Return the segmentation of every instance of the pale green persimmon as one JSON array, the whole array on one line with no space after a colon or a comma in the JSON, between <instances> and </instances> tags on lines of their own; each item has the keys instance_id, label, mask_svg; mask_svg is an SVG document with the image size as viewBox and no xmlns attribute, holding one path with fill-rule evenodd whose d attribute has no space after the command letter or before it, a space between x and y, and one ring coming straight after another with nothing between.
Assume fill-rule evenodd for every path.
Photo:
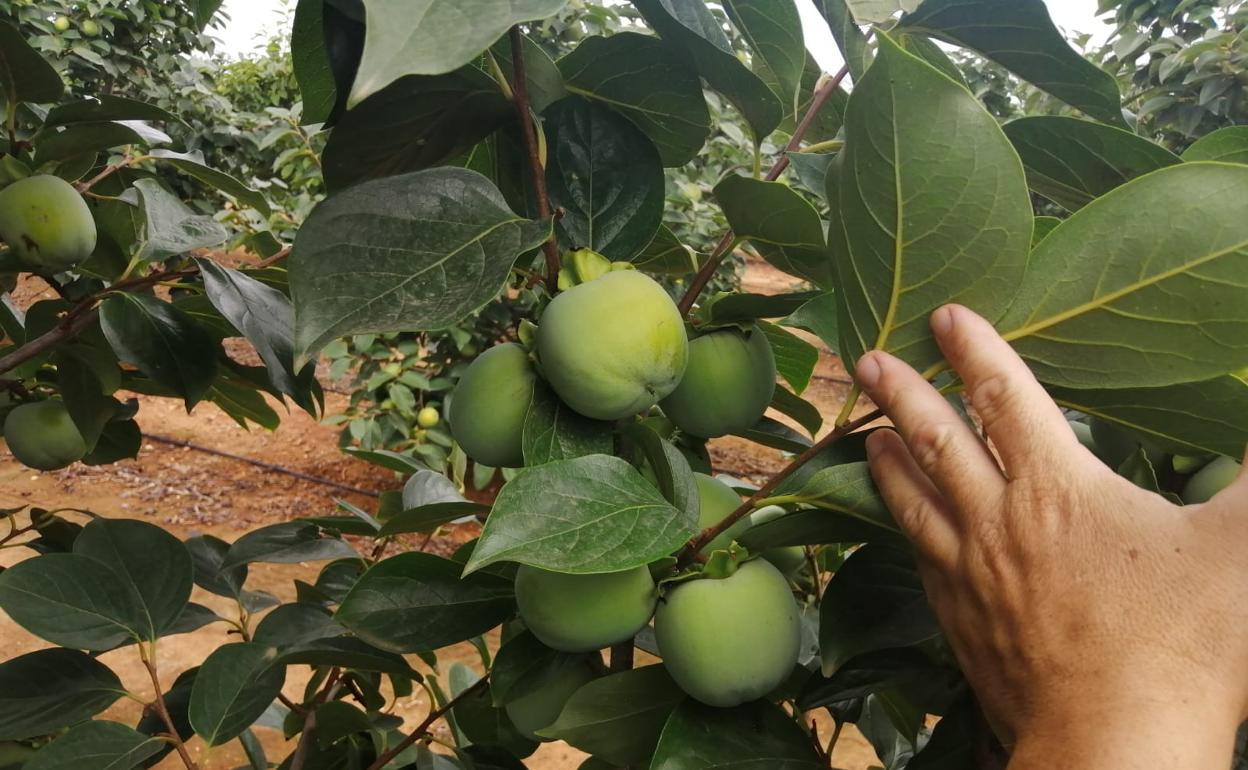
<instances>
[{"instance_id":1,"label":"pale green persimmon","mask_svg":"<svg viewBox=\"0 0 1248 770\"><path fill-rule=\"evenodd\" d=\"M1182 491L1181 498L1185 504L1196 504L1206 502L1234 482L1241 470L1241 465L1230 457L1220 456L1205 466L1188 480Z\"/></svg>"},{"instance_id":2,"label":"pale green persimmon","mask_svg":"<svg viewBox=\"0 0 1248 770\"><path fill-rule=\"evenodd\" d=\"M537 334L537 348L543 374L562 401L577 412L594 419L613 420L633 415L654 405L677 387L687 365L688 341L681 315L665 290L650 278L632 269L612 272L558 294L542 314Z\"/></svg>"},{"instance_id":3,"label":"pale green persimmon","mask_svg":"<svg viewBox=\"0 0 1248 770\"><path fill-rule=\"evenodd\" d=\"M56 470L66 467L79 460L86 454L87 446L63 402L50 400L20 405L9 412L4 424L4 437L11 452L18 461L29 467L40 470Z\"/></svg>"},{"instance_id":4,"label":"pale green persimmon","mask_svg":"<svg viewBox=\"0 0 1248 770\"><path fill-rule=\"evenodd\" d=\"M785 682L798 660L801 634L798 606L783 575L767 560L757 559L740 566L734 574L724 579L699 578L675 585L660 604L655 617L656 642L665 666L678 685L690 696L710 706L731 707L763 697Z\"/></svg>"},{"instance_id":5,"label":"pale green persimmon","mask_svg":"<svg viewBox=\"0 0 1248 770\"><path fill-rule=\"evenodd\" d=\"M440 423L440 415L437 409L432 407L427 406L419 410L417 414L416 420L419 427L426 429L434 427Z\"/></svg>"},{"instance_id":6,"label":"pale green persimmon","mask_svg":"<svg viewBox=\"0 0 1248 770\"><path fill-rule=\"evenodd\" d=\"M765 334L756 326L745 332L735 329L722 329L698 336L690 341L688 365L678 387L660 403L664 413L684 432L704 439L747 430L762 417L772 399L775 390L776 366L773 352Z\"/></svg>"},{"instance_id":7,"label":"pale green persimmon","mask_svg":"<svg viewBox=\"0 0 1248 770\"><path fill-rule=\"evenodd\" d=\"M524 348L515 343L506 343L491 348L474 360L462 376L453 393L448 412L451 433L467 455L483 465L498 467L517 467L523 464L522 439L524 420L531 401L536 377Z\"/></svg>"},{"instance_id":8,"label":"pale green persimmon","mask_svg":"<svg viewBox=\"0 0 1248 770\"><path fill-rule=\"evenodd\" d=\"M537 735L537 731L549 726L555 722L569 699L575 692L593 679L594 675L587 662L582 661L562 668L536 689L507 703L503 708L513 724L522 735L534 741L546 741L551 739Z\"/></svg>"},{"instance_id":9,"label":"pale green persimmon","mask_svg":"<svg viewBox=\"0 0 1248 770\"><path fill-rule=\"evenodd\" d=\"M0 190L0 236L23 261L58 272L72 268L90 256L96 245L97 231L91 212L82 197L69 183L55 176L39 175L20 180Z\"/></svg>"},{"instance_id":10,"label":"pale green persimmon","mask_svg":"<svg viewBox=\"0 0 1248 770\"><path fill-rule=\"evenodd\" d=\"M699 527L703 529L716 525L740 506L743 500L734 490L722 481L701 473L694 473L695 480L699 496ZM747 517L743 517L705 546L700 553L708 554L714 551L728 548L732 541L751 525Z\"/></svg>"},{"instance_id":11,"label":"pale green persimmon","mask_svg":"<svg viewBox=\"0 0 1248 770\"><path fill-rule=\"evenodd\" d=\"M629 640L648 623L653 614L658 597L655 584L648 569L644 566L621 572L585 575L574 575L551 572L525 565L518 569L515 580L515 592L519 613L529 630L546 646L566 652L589 652Z\"/></svg>"},{"instance_id":12,"label":"pale green persimmon","mask_svg":"<svg viewBox=\"0 0 1248 770\"><path fill-rule=\"evenodd\" d=\"M796 573L805 566L807 562L805 549L800 546L781 546L763 550L760 555L787 576ZM781 506L767 506L754 511L749 517L749 524L751 528L782 517L789 513Z\"/></svg>"}]
</instances>

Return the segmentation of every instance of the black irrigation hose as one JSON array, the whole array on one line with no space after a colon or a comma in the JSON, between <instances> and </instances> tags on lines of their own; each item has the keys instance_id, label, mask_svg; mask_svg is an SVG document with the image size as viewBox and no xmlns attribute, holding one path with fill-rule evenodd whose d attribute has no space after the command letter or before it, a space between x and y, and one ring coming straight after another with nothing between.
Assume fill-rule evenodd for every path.
<instances>
[{"instance_id":1,"label":"black irrigation hose","mask_svg":"<svg viewBox=\"0 0 1248 770\"><path fill-rule=\"evenodd\" d=\"M380 497L380 492L363 489L344 484L331 480L315 476L282 466L169 437L148 433L144 433L144 439L164 444L190 449L224 458L242 462L311 482L331 487L346 492L373 497Z\"/></svg>"}]
</instances>

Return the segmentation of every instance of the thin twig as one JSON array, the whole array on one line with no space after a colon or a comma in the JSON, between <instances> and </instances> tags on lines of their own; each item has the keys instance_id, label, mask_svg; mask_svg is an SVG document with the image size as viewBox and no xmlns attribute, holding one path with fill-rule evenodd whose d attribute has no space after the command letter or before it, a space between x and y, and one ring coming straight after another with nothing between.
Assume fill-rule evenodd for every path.
<instances>
[{"instance_id":1,"label":"thin twig","mask_svg":"<svg viewBox=\"0 0 1248 770\"><path fill-rule=\"evenodd\" d=\"M315 697L306 714L299 741L292 755L289 770L303 770L311 744L311 739L316 729L316 707L327 702L336 695L341 685L341 670L335 667L330 673L320 693Z\"/></svg>"},{"instance_id":2,"label":"thin twig","mask_svg":"<svg viewBox=\"0 0 1248 770\"><path fill-rule=\"evenodd\" d=\"M851 433L884 416L880 410L876 410L864 416L836 428L797 457L756 491L734 511L714 526L705 529L688 543L678 557L677 568L687 566L706 545L754 510L756 503L767 498L773 490L805 464L833 444Z\"/></svg>"},{"instance_id":3,"label":"thin twig","mask_svg":"<svg viewBox=\"0 0 1248 770\"><path fill-rule=\"evenodd\" d=\"M432 709L426 719L419 724L415 730L394 747L380 755L366 770L380 770L401 753L421 739L429 730L431 726L461 702L486 686L488 679L488 674L441 707Z\"/></svg>"},{"instance_id":4,"label":"thin twig","mask_svg":"<svg viewBox=\"0 0 1248 770\"><path fill-rule=\"evenodd\" d=\"M523 48L523 37L519 26L512 26L510 33L510 39L514 79L512 86L514 93L513 102L516 108L527 153L531 179L534 190L539 218L545 220L550 218L552 214L545 178L545 172L539 152L528 90ZM546 280L548 290L552 293L557 291L560 260L557 239L552 230L552 235L542 247L546 258L547 275Z\"/></svg>"},{"instance_id":5,"label":"thin twig","mask_svg":"<svg viewBox=\"0 0 1248 770\"><path fill-rule=\"evenodd\" d=\"M106 166L100 173L86 182L82 183L77 183L75 187L79 193L87 193L97 184L118 171L145 159L145 156L130 156L117 163Z\"/></svg>"},{"instance_id":6,"label":"thin twig","mask_svg":"<svg viewBox=\"0 0 1248 770\"><path fill-rule=\"evenodd\" d=\"M788 144L764 179L768 181L775 181L790 164L788 153L800 150L803 139L816 119L820 110L839 88L842 82L850 74L847 65L821 86L814 96L805 114L795 130ZM682 314L686 317L730 250L735 240L733 233L729 231L722 239L691 281L687 290L678 305Z\"/></svg>"},{"instance_id":7,"label":"thin twig","mask_svg":"<svg viewBox=\"0 0 1248 770\"><path fill-rule=\"evenodd\" d=\"M154 645L150 649L143 645L139 645L140 658L149 675L155 691L155 698L153 704L169 733L169 737L187 770L199 770L191 757L173 721L165 701L154 658L155 652Z\"/></svg>"}]
</instances>

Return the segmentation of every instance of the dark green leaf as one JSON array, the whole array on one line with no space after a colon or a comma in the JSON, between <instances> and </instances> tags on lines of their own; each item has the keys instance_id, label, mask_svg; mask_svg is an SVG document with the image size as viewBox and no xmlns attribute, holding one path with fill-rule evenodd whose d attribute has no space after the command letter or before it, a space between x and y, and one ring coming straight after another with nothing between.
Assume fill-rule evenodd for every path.
<instances>
[{"instance_id":1,"label":"dark green leaf","mask_svg":"<svg viewBox=\"0 0 1248 770\"><path fill-rule=\"evenodd\" d=\"M699 507L697 484L688 460L671 442L661 437L650 425L643 422L623 426L622 433L642 452L648 471L652 474L656 486L665 499L681 510L698 511Z\"/></svg>"},{"instance_id":2,"label":"dark green leaf","mask_svg":"<svg viewBox=\"0 0 1248 770\"><path fill-rule=\"evenodd\" d=\"M681 243L674 233L666 225L661 225L654 238L649 245L633 258L632 263L640 270L654 274L681 276L695 272L698 267L697 259L693 250Z\"/></svg>"},{"instance_id":3,"label":"dark green leaf","mask_svg":"<svg viewBox=\"0 0 1248 770\"><path fill-rule=\"evenodd\" d=\"M380 530L375 534L378 538L413 532L430 532L445 524L470 516L487 512L490 506L470 501L434 503L405 510L387 519Z\"/></svg>"},{"instance_id":4,"label":"dark green leaf","mask_svg":"<svg viewBox=\"0 0 1248 770\"><path fill-rule=\"evenodd\" d=\"M344 636L302 642L282 650L277 662L281 665L337 666L354 670L377 672L418 679L420 675L412 669L400 655L379 649L360 639Z\"/></svg>"},{"instance_id":5,"label":"dark green leaf","mask_svg":"<svg viewBox=\"0 0 1248 770\"><path fill-rule=\"evenodd\" d=\"M488 685L484 688L459 701L453 711L454 720L468 741L477 746L497 747L515 756L529 756L536 748L538 743L521 734L513 724L503 708L494 706ZM476 675L461 664L455 664L452 668L452 678L458 672L465 672ZM459 689L460 693L470 685L472 680Z\"/></svg>"},{"instance_id":6,"label":"dark green leaf","mask_svg":"<svg viewBox=\"0 0 1248 770\"><path fill-rule=\"evenodd\" d=\"M246 564L237 565L229 569L221 569L230 547L228 543L212 535L200 535L188 539L184 544L191 555L194 571L194 581L196 585L213 594L229 598L237 598L241 596L248 573L248 568Z\"/></svg>"},{"instance_id":7,"label":"dark green leaf","mask_svg":"<svg viewBox=\"0 0 1248 770\"><path fill-rule=\"evenodd\" d=\"M387 450L370 451L352 447L343 448L344 453L348 455L402 474L406 474L429 469L424 464L407 455Z\"/></svg>"},{"instance_id":8,"label":"dark green leaf","mask_svg":"<svg viewBox=\"0 0 1248 770\"><path fill-rule=\"evenodd\" d=\"M823 423L823 418L816 406L794 394L782 386L777 385L774 392L771 407L797 421L812 437L817 434Z\"/></svg>"},{"instance_id":9,"label":"dark green leaf","mask_svg":"<svg viewBox=\"0 0 1248 770\"><path fill-rule=\"evenodd\" d=\"M0 740L14 740L49 734L92 717L116 701L125 691L121 682L111 670L94 658L76 650L53 648L29 653L0 662Z\"/></svg>"},{"instance_id":10,"label":"dark green leaf","mask_svg":"<svg viewBox=\"0 0 1248 770\"><path fill-rule=\"evenodd\" d=\"M102 382L95 367L82 348L66 346L57 352L53 359L57 369L57 382L66 407L70 414L89 451L94 448L106 425L116 413L118 402L106 394L107 389ZM115 360L111 365L116 370Z\"/></svg>"},{"instance_id":11,"label":"dark green leaf","mask_svg":"<svg viewBox=\"0 0 1248 770\"><path fill-rule=\"evenodd\" d=\"M7 103L14 105L20 102L28 102L45 104L57 101L64 90L64 84L55 68L41 57L24 39L18 28L6 21L0 20L0 89Z\"/></svg>"},{"instance_id":12,"label":"dark green leaf","mask_svg":"<svg viewBox=\"0 0 1248 770\"><path fill-rule=\"evenodd\" d=\"M568 92L565 88L563 77L559 67L539 44L527 35L522 35L522 51L524 62L530 107L533 113L540 114L550 105L566 96ZM514 65L511 53L511 40L509 35L499 39L491 49L502 71L507 74L509 82L514 82Z\"/></svg>"},{"instance_id":13,"label":"dark green leaf","mask_svg":"<svg viewBox=\"0 0 1248 770\"><path fill-rule=\"evenodd\" d=\"M807 342L781 327L761 320L757 325L763 332L771 345L776 362L777 371L798 395L803 392L807 386L818 362L818 350Z\"/></svg>"},{"instance_id":14,"label":"dark green leaf","mask_svg":"<svg viewBox=\"0 0 1248 770\"><path fill-rule=\"evenodd\" d=\"M814 297L804 304L780 323L784 326L803 329L814 334L834 353L838 350L840 336L838 318L839 313L835 293L829 291Z\"/></svg>"},{"instance_id":15,"label":"dark green leaf","mask_svg":"<svg viewBox=\"0 0 1248 770\"><path fill-rule=\"evenodd\" d=\"M182 397L188 410L205 397L216 375L216 345L212 338L185 313L171 304L146 294L119 293L111 295L101 306L100 316L103 333L118 358L137 367L146 376Z\"/></svg>"},{"instance_id":16,"label":"dark green leaf","mask_svg":"<svg viewBox=\"0 0 1248 770\"><path fill-rule=\"evenodd\" d=\"M280 423L280 416L263 396L261 392L250 386L241 385L236 381L220 379L213 383L206 400L217 405L243 429L249 429L249 422L268 430L276 430Z\"/></svg>"},{"instance_id":17,"label":"dark green leaf","mask_svg":"<svg viewBox=\"0 0 1248 770\"><path fill-rule=\"evenodd\" d=\"M163 161L198 180L222 192L235 198L240 202L254 208L267 217L271 212L269 204L263 194L249 188L239 180L228 174L208 166L200 152L181 153L170 150L157 149L147 153L150 157Z\"/></svg>"},{"instance_id":18,"label":"dark green leaf","mask_svg":"<svg viewBox=\"0 0 1248 770\"><path fill-rule=\"evenodd\" d=\"M386 560L370 568L353 587L340 606L336 619L362 639L382 649L402 653L428 651L470 639L495 627L515 613L511 581L490 574L481 573L460 579L461 564L431 554L410 552Z\"/></svg>"},{"instance_id":19,"label":"dark green leaf","mask_svg":"<svg viewBox=\"0 0 1248 770\"><path fill-rule=\"evenodd\" d=\"M77 649L107 650L131 640L150 639L151 624L142 605L142 599L107 565L81 554L50 553L18 563L0 573L0 606L12 620L34 634L53 643Z\"/></svg>"},{"instance_id":20,"label":"dark green leaf","mask_svg":"<svg viewBox=\"0 0 1248 770\"><path fill-rule=\"evenodd\" d=\"M823 224L816 209L805 199L782 182L769 182L733 174L726 177L715 186L714 194L736 236L749 241L768 262L787 273L803 278L823 287L831 287L835 267L825 239Z\"/></svg>"},{"instance_id":21,"label":"dark green leaf","mask_svg":"<svg viewBox=\"0 0 1248 770\"><path fill-rule=\"evenodd\" d=\"M1034 227L1032 245L1033 249L1059 225L1061 224L1062 220L1056 217L1046 216L1036 216L1034 222Z\"/></svg>"},{"instance_id":22,"label":"dark green leaf","mask_svg":"<svg viewBox=\"0 0 1248 770\"><path fill-rule=\"evenodd\" d=\"M181 255L196 249L218 246L228 238L228 231L210 216L197 214L169 192L154 179L140 179L134 183L134 188L138 190L145 223L143 239L139 253L140 258L147 261L161 261L170 257Z\"/></svg>"},{"instance_id":23,"label":"dark green leaf","mask_svg":"<svg viewBox=\"0 0 1248 770\"><path fill-rule=\"evenodd\" d=\"M164 744L162 739L145 735L119 723L106 721L90 721L76 726L40 750L23 766L24 770L129 770L160 751Z\"/></svg>"},{"instance_id":24,"label":"dark green leaf","mask_svg":"<svg viewBox=\"0 0 1248 770\"><path fill-rule=\"evenodd\" d=\"M776 705L762 700L729 709L713 708L686 699L672 714L666 723L650 766L651 770L715 770L730 768L734 770L816 770L825 766L807 735L789 715Z\"/></svg>"},{"instance_id":25,"label":"dark green leaf","mask_svg":"<svg viewBox=\"0 0 1248 770\"><path fill-rule=\"evenodd\" d=\"M693 159L704 144L711 130L709 114L697 74L682 58L656 38L631 32L621 32L607 37L588 37L558 63L569 92L600 101L625 115L654 143L664 166L679 167Z\"/></svg>"},{"instance_id":26,"label":"dark green leaf","mask_svg":"<svg viewBox=\"0 0 1248 770\"><path fill-rule=\"evenodd\" d=\"M296 563L354 557L358 556L349 544L340 539L328 535L320 526L299 521L291 521L267 526L247 533L232 544L220 568L226 570L242 565L256 562L271 563Z\"/></svg>"},{"instance_id":27,"label":"dark green leaf","mask_svg":"<svg viewBox=\"0 0 1248 770\"><path fill-rule=\"evenodd\" d=\"M1019 119L1005 125L1003 129L1023 160L1028 183L1032 190L1071 211L1075 211L1100 196L1136 177L1179 162L1180 158L1163 147L1120 128L1069 117L1053 116L1039 116Z\"/></svg>"},{"instance_id":28,"label":"dark green leaf","mask_svg":"<svg viewBox=\"0 0 1248 770\"><path fill-rule=\"evenodd\" d=\"M154 104L111 95L98 95L58 105L51 110L44 122L44 128L88 122L136 120L147 121L180 122L179 118L172 113Z\"/></svg>"},{"instance_id":29,"label":"dark green leaf","mask_svg":"<svg viewBox=\"0 0 1248 770\"><path fill-rule=\"evenodd\" d=\"M249 763L251 770L268 770L269 766L262 743L252 730L247 729L239 737L240 744Z\"/></svg>"},{"instance_id":30,"label":"dark green leaf","mask_svg":"<svg viewBox=\"0 0 1248 770\"><path fill-rule=\"evenodd\" d=\"M524 461L526 466L534 466L558 460L568 460L592 454L609 454L614 448L612 423L586 418L563 404L549 387L541 382L535 385L532 401L526 414L522 435Z\"/></svg>"},{"instance_id":31,"label":"dark green leaf","mask_svg":"<svg viewBox=\"0 0 1248 770\"><path fill-rule=\"evenodd\" d=\"M662 220L664 204L664 174L655 145L631 122L606 106L578 97L569 97L549 107L543 117L549 145L546 175L552 205L565 211L556 228L563 246L570 249L589 248L615 261L627 261L650 244Z\"/></svg>"},{"instance_id":32,"label":"dark green leaf","mask_svg":"<svg viewBox=\"0 0 1248 770\"><path fill-rule=\"evenodd\" d=\"M830 152L788 152L786 154L801 186L820 199L826 199L826 192L828 169L837 155Z\"/></svg>"},{"instance_id":33,"label":"dark green leaf","mask_svg":"<svg viewBox=\"0 0 1248 770\"><path fill-rule=\"evenodd\" d=\"M816 296L817 292L799 292L789 294L767 295L745 293L719 294L698 308L695 315L698 321L708 325L728 324L767 318L777 318L787 316L794 312Z\"/></svg>"},{"instance_id":34,"label":"dark green leaf","mask_svg":"<svg viewBox=\"0 0 1248 770\"><path fill-rule=\"evenodd\" d=\"M950 714L945 715L933 730L930 739L923 748L906 766L908 770L962 770L976 765L978 753L976 749L982 733L981 718L978 712L979 706L970 698L966 698L962 704Z\"/></svg>"},{"instance_id":35,"label":"dark green leaf","mask_svg":"<svg viewBox=\"0 0 1248 770\"><path fill-rule=\"evenodd\" d=\"M1045 91L1101 121L1117 125L1123 125L1118 87L1113 77L1076 52L1053 23L1043 0L1013 0L1009 2L994 0L926 0L917 10L904 16L900 26L929 34L951 43L973 49Z\"/></svg>"},{"instance_id":36,"label":"dark green leaf","mask_svg":"<svg viewBox=\"0 0 1248 770\"><path fill-rule=\"evenodd\" d=\"M501 491L465 571L470 573L499 561L513 561L549 570L575 574L594 574L621 571L646 564L676 551L696 530L696 512L674 509L635 469L617 457L593 455L571 460L558 461L520 471Z\"/></svg>"},{"instance_id":37,"label":"dark green leaf","mask_svg":"<svg viewBox=\"0 0 1248 770\"><path fill-rule=\"evenodd\" d=\"M331 340L350 333L445 328L475 311L501 292L516 257L544 242L550 234L550 222L531 222L512 213L496 188L483 176L463 169L443 168L364 183L318 205L298 233L291 271L291 288L296 310L296 351L302 359Z\"/></svg>"},{"instance_id":38,"label":"dark green leaf","mask_svg":"<svg viewBox=\"0 0 1248 770\"><path fill-rule=\"evenodd\" d=\"M41 135L36 142L36 160L39 165L54 163L85 154L102 151L127 145L141 145L166 144L173 140L167 135L138 121L108 121L74 124L58 130L51 130Z\"/></svg>"},{"instance_id":39,"label":"dark green leaf","mask_svg":"<svg viewBox=\"0 0 1248 770\"><path fill-rule=\"evenodd\" d=\"M276 649L257 643L228 644L213 651L204 662L195 678L189 705L189 719L197 734L210 746L220 745L236 737L256 721L280 693L285 680L286 667L276 664Z\"/></svg>"},{"instance_id":40,"label":"dark green leaf","mask_svg":"<svg viewBox=\"0 0 1248 770\"><path fill-rule=\"evenodd\" d=\"M764 66L774 81L773 89L781 99L785 111L795 111L800 83L806 60L806 50L801 21L796 4L793 0L725 0L723 7L756 56L756 66Z\"/></svg>"},{"instance_id":41,"label":"dark green leaf","mask_svg":"<svg viewBox=\"0 0 1248 770\"><path fill-rule=\"evenodd\" d=\"M283 649L310 642L314 642L346 634L346 630L336 623L328 610L319 605L297 602L276 607L261 620L253 634L253 641L268 646Z\"/></svg>"},{"instance_id":42,"label":"dark green leaf","mask_svg":"<svg viewBox=\"0 0 1248 770\"><path fill-rule=\"evenodd\" d=\"M941 709L932 713L943 713L951 698L965 688L965 680L957 669L937 664L916 648L899 648L875 651L853 658L841 667L829 678L816 677L811 679L798 698L798 705L804 712L872 694L890 691L898 691L921 697L924 706Z\"/></svg>"},{"instance_id":43,"label":"dark green leaf","mask_svg":"<svg viewBox=\"0 0 1248 770\"><path fill-rule=\"evenodd\" d=\"M871 57L866 36L858 26L845 0L815 0L816 6L830 26L832 34L848 67L850 75L856 83L863 76L871 62Z\"/></svg>"},{"instance_id":44,"label":"dark green leaf","mask_svg":"<svg viewBox=\"0 0 1248 770\"><path fill-rule=\"evenodd\" d=\"M338 100L337 91L329 54L327 50L324 23L324 0L297 0L291 34L291 53L293 70L299 87L303 105L303 122L311 124L328 122Z\"/></svg>"},{"instance_id":45,"label":"dark green leaf","mask_svg":"<svg viewBox=\"0 0 1248 770\"><path fill-rule=\"evenodd\" d=\"M1006 310L1026 265L1032 230L1031 204L1019 159L994 119L968 91L880 34L880 56L853 91L846 119L847 141L837 183L829 183L830 202L834 211L831 238L837 259L841 344L838 350L848 366L871 349L882 349L921 369L942 360L928 324L929 313L949 302L963 303L993 321Z\"/></svg>"},{"instance_id":46,"label":"dark green leaf","mask_svg":"<svg viewBox=\"0 0 1248 770\"><path fill-rule=\"evenodd\" d=\"M757 443L786 452L797 454L803 452L811 447L812 443L807 437L778 421L765 416L748 429L733 434Z\"/></svg>"},{"instance_id":47,"label":"dark green leaf","mask_svg":"<svg viewBox=\"0 0 1248 770\"><path fill-rule=\"evenodd\" d=\"M1229 126L1203 136L1185 150L1181 158L1185 161L1213 161L1243 163L1248 163L1248 126Z\"/></svg>"},{"instance_id":48,"label":"dark green leaf","mask_svg":"<svg viewBox=\"0 0 1248 770\"><path fill-rule=\"evenodd\" d=\"M532 693L565 668L571 666L584 666L587 659L585 655L556 651L544 645L530 632L526 630L506 640L499 649L491 668L491 696L494 706L502 706Z\"/></svg>"},{"instance_id":49,"label":"dark green leaf","mask_svg":"<svg viewBox=\"0 0 1248 770\"><path fill-rule=\"evenodd\" d=\"M137 423L131 419L117 421L112 421L106 424L95 446L80 462L87 466L109 465L127 459L132 459L137 457L141 447L142 435Z\"/></svg>"}]
</instances>

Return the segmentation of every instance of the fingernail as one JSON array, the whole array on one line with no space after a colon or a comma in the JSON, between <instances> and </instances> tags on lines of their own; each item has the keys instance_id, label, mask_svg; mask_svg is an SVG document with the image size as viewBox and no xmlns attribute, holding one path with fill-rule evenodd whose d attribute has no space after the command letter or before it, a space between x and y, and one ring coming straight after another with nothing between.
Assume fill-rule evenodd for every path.
<instances>
[{"instance_id":1,"label":"fingernail","mask_svg":"<svg viewBox=\"0 0 1248 770\"><path fill-rule=\"evenodd\" d=\"M865 443L866 452L869 459L873 459L878 455L882 448L882 431L875 431L867 436Z\"/></svg>"},{"instance_id":2,"label":"fingernail","mask_svg":"<svg viewBox=\"0 0 1248 770\"><path fill-rule=\"evenodd\" d=\"M954 324L954 311L952 306L946 305L936 310L932 315L930 321L931 328L936 335L941 336L945 335L952 331Z\"/></svg>"},{"instance_id":3,"label":"fingernail","mask_svg":"<svg viewBox=\"0 0 1248 770\"><path fill-rule=\"evenodd\" d=\"M861 388L867 391L871 391L877 385L882 373L882 369L875 355L869 353L860 359L855 371L855 377Z\"/></svg>"}]
</instances>

